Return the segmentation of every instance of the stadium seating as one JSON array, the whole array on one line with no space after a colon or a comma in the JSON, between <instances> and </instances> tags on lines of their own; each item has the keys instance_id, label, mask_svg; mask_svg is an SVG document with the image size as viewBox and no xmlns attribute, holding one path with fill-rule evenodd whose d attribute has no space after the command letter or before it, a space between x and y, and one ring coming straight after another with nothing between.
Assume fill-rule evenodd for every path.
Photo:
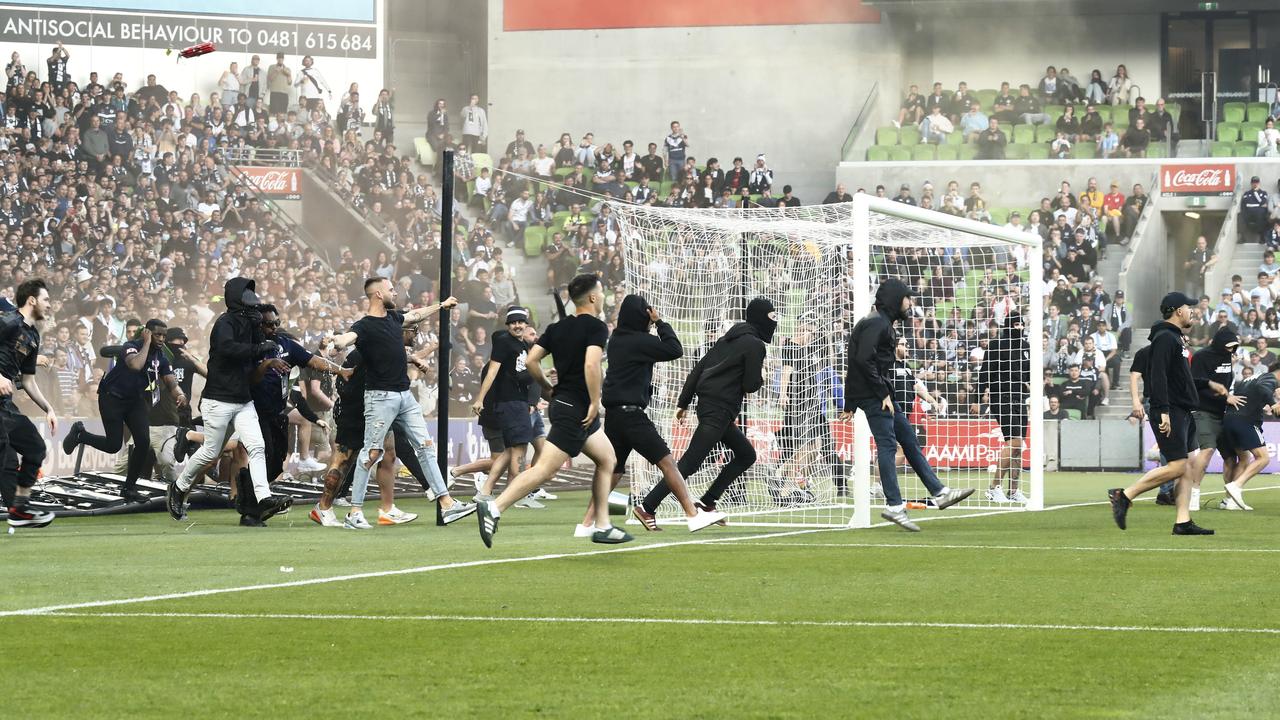
<instances>
[{"instance_id":1,"label":"stadium seating","mask_svg":"<svg viewBox=\"0 0 1280 720\"><path fill-rule=\"evenodd\" d=\"M1217 140L1220 142L1227 142L1232 143L1238 141L1240 137L1240 125L1235 122L1222 122L1217 125Z\"/></svg>"},{"instance_id":2,"label":"stadium seating","mask_svg":"<svg viewBox=\"0 0 1280 720\"><path fill-rule=\"evenodd\" d=\"M1036 133L1035 126L1024 124L1014 126L1011 141L1015 144L1029 144L1036 142Z\"/></svg>"},{"instance_id":3,"label":"stadium seating","mask_svg":"<svg viewBox=\"0 0 1280 720\"><path fill-rule=\"evenodd\" d=\"M427 167L434 167L436 160L436 152L430 145L425 137L415 137L414 142L419 163Z\"/></svg>"},{"instance_id":4,"label":"stadium seating","mask_svg":"<svg viewBox=\"0 0 1280 720\"><path fill-rule=\"evenodd\" d=\"M885 146L898 144L899 140L899 129L895 126L891 126L878 127L875 134L875 139L876 145Z\"/></svg>"},{"instance_id":5,"label":"stadium seating","mask_svg":"<svg viewBox=\"0 0 1280 720\"><path fill-rule=\"evenodd\" d=\"M1228 102L1223 105L1223 122L1228 123L1238 124L1244 122L1246 118L1246 104L1242 102Z\"/></svg>"}]
</instances>

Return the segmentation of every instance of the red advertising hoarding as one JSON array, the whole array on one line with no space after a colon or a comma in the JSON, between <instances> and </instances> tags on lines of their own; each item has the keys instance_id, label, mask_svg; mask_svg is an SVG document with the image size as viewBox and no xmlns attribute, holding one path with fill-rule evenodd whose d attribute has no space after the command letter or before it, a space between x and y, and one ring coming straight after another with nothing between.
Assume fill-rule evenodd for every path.
<instances>
[{"instance_id":1,"label":"red advertising hoarding","mask_svg":"<svg viewBox=\"0 0 1280 720\"><path fill-rule=\"evenodd\" d=\"M617 29L625 28L825 24L880 23L880 12L856 0L649 0L637 3L595 0L504 0L504 31Z\"/></svg>"},{"instance_id":2,"label":"red advertising hoarding","mask_svg":"<svg viewBox=\"0 0 1280 720\"><path fill-rule=\"evenodd\" d=\"M253 186L261 193L271 198L296 200L300 198L300 189L301 185L300 168L290 168L242 166L237 169L247 180Z\"/></svg>"},{"instance_id":3,"label":"red advertising hoarding","mask_svg":"<svg viewBox=\"0 0 1280 720\"><path fill-rule=\"evenodd\" d=\"M1161 170L1161 192L1170 195L1228 196L1233 194L1236 180L1236 167L1231 164L1199 164L1187 165L1162 165Z\"/></svg>"}]
</instances>

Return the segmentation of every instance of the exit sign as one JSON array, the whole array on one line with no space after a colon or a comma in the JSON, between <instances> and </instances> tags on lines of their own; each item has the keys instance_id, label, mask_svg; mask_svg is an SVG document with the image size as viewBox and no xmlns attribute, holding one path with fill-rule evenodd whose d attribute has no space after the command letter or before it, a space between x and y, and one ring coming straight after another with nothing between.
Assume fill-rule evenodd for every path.
<instances>
[{"instance_id":1,"label":"exit sign","mask_svg":"<svg viewBox=\"0 0 1280 720\"><path fill-rule=\"evenodd\" d=\"M1199 9L1202 11L1213 11L1218 10L1219 4L1218 2L1199 2Z\"/></svg>"}]
</instances>

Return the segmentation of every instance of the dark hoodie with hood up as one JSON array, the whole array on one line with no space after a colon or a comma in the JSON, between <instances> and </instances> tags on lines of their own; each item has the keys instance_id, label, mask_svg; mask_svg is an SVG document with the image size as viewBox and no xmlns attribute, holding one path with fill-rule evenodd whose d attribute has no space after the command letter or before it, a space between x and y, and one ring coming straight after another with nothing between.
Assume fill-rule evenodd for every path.
<instances>
[{"instance_id":1,"label":"dark hoodie with hood up","mask_svg":"<svg viewBox=\"0 0 1280 720\"><path fill-rule=\"evenodd\" d=\"M1021 315L1010 313L1005 319L1003 328L998 338L991 343L984 355L978 378L980 391L991 393L992 406L1009 405L1021 405L1029 394L1028 387L1030 380L1030 348L1023 331L1014 326L1023 322Z\"/></svg>"},{"instance_id":2,"label":"dark hoodie with hood up","mask_svg":"<svg viewBox=\"0 0 1280 720\"><path fill-rule=\"evenodd\" d=\"M859 321L851 332L847 349L848 367L845 383L844 410L853 412L860 401L880 402L893 395L892 376L897 339L893 324L906 318L902 310L903 299L913 294L902 280L890 278L882 282L876 292L875 311Z\"/></svg>"},{"instance_id":3,"label":"dark hoodie with hood up","mask_svg":"<svg viewBox=\"0 0 1280 720\"><path fill-rule=\"evenodd\" d=\"M1195 353L1191 361L1191 374L1196 387L1199 392L1199 410L1222 418L1226 410L1226 396L1218 395L1210 390L1208 383L1212 381L1219 383L1225 388L1230 389L1234 379L1232 367L1232 351L1228 346L1239 342L1236 332L1228 328L1222 328L1216 332L1209 346Z\"/></svg>"},{"instance_id":4,"label":"dark hoodie with hood up","mask_svg":"<svg viewBox=\"0 0 1280 720\"><path fill-rule=\"evenodd\" d=\"M620 307L615 331L610 336L607 347L608 367L602 390L602 403L605 408L624 405L647 407L651 399L653 367L655 363L673 361L683 356L683 347L676 333L669 324L661 320L656 323L657 336L649 334L649 304L642 296L631 294L624 298Z\"/></svg>"},{"instance_id":5,"label":"dark hoodie with hood up","mask_svg":"<svg viewBox=\"0 0 1280 720\"><path fill-rule=\"evenodd\" d=\"M252 279L239 277L228 280L224 287L224 300L228 309L215 320L211 333L207 380L202 398L231 403L246 403L251 401L251 375L256 359L277 350L276 344L266 340L261 329L262 316L257 307L256 286Z\"/></svg>"},{"instance_id":6,"label":"dark hoodie with hood up","mask_svg":"<svg viewBox=\"0 0 1280 720\"><path fill-rule=\"evenodd\" d=\"M1149 388L1150 408L1152 415L1159 421L1159 415L1174 407L1190 412L1199 406L1199 396L1191 371L1184 335L1178 327L1167 321L1161 321L1152 326L1149 337L1151 347L1148 371L1144 378L1144 385Z\"/></svg>"},{"instance_id":7,"label":"dark hoodie with hood up","mask_svg":"<svg viewBox=\"0 0 1280 720\"><path fill-rule=\"evenodd\" d=\"M749 303L746 314L746 321L735 324L724 336L713 345L694 367L687 378L677 402L678 408L687 409L696 394L700 407L726 410L737 414L746 395L757 391L763 386L763 366L767 345L771 341L777 325L772 302L764 298L756 298Z\"/></svg>"}]
</instances>

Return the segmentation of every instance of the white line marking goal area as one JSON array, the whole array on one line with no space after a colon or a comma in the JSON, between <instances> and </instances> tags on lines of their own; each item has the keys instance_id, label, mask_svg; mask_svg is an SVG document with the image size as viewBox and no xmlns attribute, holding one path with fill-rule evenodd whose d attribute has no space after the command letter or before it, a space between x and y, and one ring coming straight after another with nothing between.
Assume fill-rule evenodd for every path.
<instances>
[{"instance_id":1,"label":"white line marking goal area","mask_svg":"<svg viewBox=\"0 0 1280 720\"><path fill-rule=\"evenodd\" d=\"M759 627L779 628L873 629L888 628L937 630L1026 631L1120 633L1230 634L1280 636L1280 628L1263 627L1062 624L1054 623L1001 623L870 620L797 620L698 618L610 617L574 617L430 615L289 614L261 613L105 612L52 612L42 616L49 618L249 620L338 622L343 621L396 622L458 622L509 623L533 625L548 624L592 624Z\"/></svg>"}]
</instances>

